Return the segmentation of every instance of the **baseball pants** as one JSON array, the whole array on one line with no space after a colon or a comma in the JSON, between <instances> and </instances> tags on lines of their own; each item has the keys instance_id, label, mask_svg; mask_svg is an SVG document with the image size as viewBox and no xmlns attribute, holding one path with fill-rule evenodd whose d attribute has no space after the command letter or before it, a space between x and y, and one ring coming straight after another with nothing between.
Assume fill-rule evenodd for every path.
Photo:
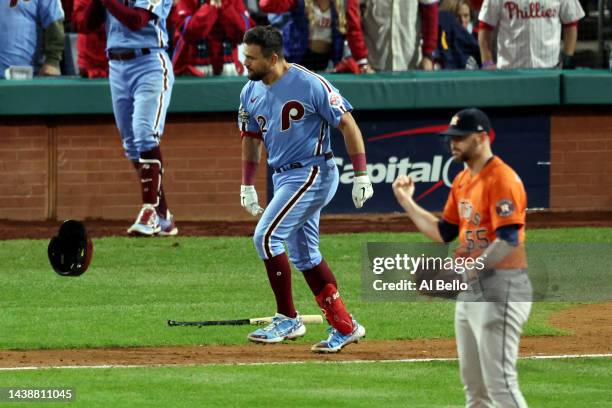
<instances>
[{"instance_id":1,"label":"baseball pants","mask_svg":"<svg viewBox=\"0 0 612 408\"><path fill-rule=\"evenodd\" d=\"M456 304L455 319L455 330L461 378L463 383L466 397L466 408L526 408L527 404L519 388L516 364L522 328L528 318L532 303L528 301L508 301L508 299L526 300L531 292L531 285L526 274L503 277L503 270L497 276L482 280L484 292L491 301L470 299L470 293L460 295L459 300Z\"/></svg>"},{"instance_id":2,"label":"baseball pants","mask_svg":"<svg viewBox=\"0 0 612 408\"><path fill-rule=\"evenodd\" d=\"M253 238L256 249L261 259L269 259L286 251L282 243L286 243L290 260L298 270L304 271L321 264L322 256L319 250L319 222L321 209L331 201L337 189L339 180L339 173L333 158L326 161L322 158L313 166L294 169L273 175L274 196L268 205L257 225Z\"/></svg>"},{"instance_id":3,"label":"baseball pants","mask_svg":"<svg viewBox=\"0 0 612 408\"><path fill-rule=\"evenodd\" d=\"M158 146L164 127L167 110L169 106L174 78L172 66L167 54L164 50L159 49L127 61L113 60L109 61L109 77L113 107L116 123L122 139L124 149L128 158L133 161L140 159L140 153L148 151Z\"/></svg>"}]
</instances>

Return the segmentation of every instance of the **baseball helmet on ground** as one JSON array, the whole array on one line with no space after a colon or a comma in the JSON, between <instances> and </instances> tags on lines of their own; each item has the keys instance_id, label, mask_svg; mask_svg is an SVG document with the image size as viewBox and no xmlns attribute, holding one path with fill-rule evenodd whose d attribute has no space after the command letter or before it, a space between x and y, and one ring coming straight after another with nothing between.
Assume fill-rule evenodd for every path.
<instances>
[{"instance_id":1,"label":"baseball helmet on ground","mask_svg":"<svg viewBox=\"0 0 612 408\"><path fill-rule=\"evenodd\" d=\"M68 220L63 222L60 227L58 235L54 236L49 243L48 248L48 255L50 263L57 274L64 276L79 276L85 272L90 264L93 253L93 244L87 233L83 223L75 220Z\"/></svg>"}]
</instances>

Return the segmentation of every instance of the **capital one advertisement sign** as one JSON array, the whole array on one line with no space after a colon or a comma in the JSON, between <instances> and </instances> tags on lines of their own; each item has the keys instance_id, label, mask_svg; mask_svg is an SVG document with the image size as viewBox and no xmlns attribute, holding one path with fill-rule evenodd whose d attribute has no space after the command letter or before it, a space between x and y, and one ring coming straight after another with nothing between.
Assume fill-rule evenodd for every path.
<instances>
[{"instance_id":1,"label":"capital one advertisement sign","mask_svg":"<svg viewBox=\"0 0 612 408\"><path fill-rule=\"evenodd\" d=\"M344 140L340 132L334 128L331 135L332 147L340 173L340 183L336 195L323 212L329 214L358 213L390 213L403 211L394 198L391 184L400 175L410 175L416 183L415 198L420 205L431 211L442 211L454 177L464 168L464 164L453 162L447 140L437 133L447 128L450 119L456 111L438 112L426 112L404 111L400 112L370 112L356 114L357 121L362 132L366 148L368 170L374 189L374 195L360 211L355 209L351 199L353 171L351 162L344 145ZM550 113L531 113L512 114L488 112L492 125L492 151L519 173L526 189L529 208L549 208L550 134Z\"/></svg>"}]
</instances>

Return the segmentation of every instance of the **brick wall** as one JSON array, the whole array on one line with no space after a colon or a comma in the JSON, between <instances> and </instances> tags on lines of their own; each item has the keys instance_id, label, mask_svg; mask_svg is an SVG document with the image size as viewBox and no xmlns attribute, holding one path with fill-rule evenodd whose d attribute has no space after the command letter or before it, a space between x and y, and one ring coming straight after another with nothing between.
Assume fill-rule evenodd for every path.
<instances>
[{"instance_id":1,"label":"brick wall","mask_svg":"<svg viewBox=\"0 0 612 408\"><path fill-rule=\"evenodd\" d=\"M28 120L14 120L9 124L0 124L0 218L19 220L45 219L48 215L49 207L47 191L48 191L48 156L49 130L44 122Z\"/></svg>"},{"instance_id":2,"label":"brick wall","mask_svg":"<svg viewBox=\"0 0 612 408\"><path fill-rule=\"evenodd\" d=\"M124 157L120 139L111 117L75 117L59 119L49 126L12 121L0 127L3 142L0 149L0 218L31 220L76 218L133 219L137 214L141 206L139 182L131 163ZM168 119L161 149L165 158L164 186L170 208L179 219L190 220L221 219L247 219L251 217L239 206L239 196L241 172L241 145L233 114L222 115L176 116ZM266 202L265 166L261 166L256 181L261 202ZM50 153L55 155L55 177L47 170Z\"/></svg>"},{"instance_id":3,"label":"brick wall","mask_svg":"<svg viewBox=\"0 0 612 408\"><path fill-rule=\"evenodd\" d=\"M139 210L140 198L138 180L130 162L125 159L114 122L110 116L77 116L70 118L31 119L1 119L0 128L0 219L29 220L78 218L133 219ZM203 115L170 115L162 144L167 170L164 176L164 183L171 209L180 220L251 219L238 203L241 171L240 142L233 114L207 114ZM553 115L551 126L551 210L612 210L612 204L612 118L607 113L576 109L568 109ZM265 182L265 166L260 166L257 182L261 202L266 202Z\"/></svg>"},{"instance_id":4,"label":"brick wall","mask_svg":"<svg viewBox=\"0 0 612 408\"><path fill-rule=\"evenodd\" d=\"M612 117L609 113L601 112L594 113L579 109L565 112L554 115L551 122L551 176L550 183L551 197L550 204L552 210L588 210L599 209L608 210L612 209Z\"/></svg>"}]
</instances>

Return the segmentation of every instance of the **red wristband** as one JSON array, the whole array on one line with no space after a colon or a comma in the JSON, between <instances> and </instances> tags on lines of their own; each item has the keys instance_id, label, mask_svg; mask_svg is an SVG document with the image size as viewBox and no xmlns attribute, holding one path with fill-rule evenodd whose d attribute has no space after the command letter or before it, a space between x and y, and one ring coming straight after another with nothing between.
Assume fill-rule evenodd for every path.
<instances>
[{"instance_id":1,"label":"red wristband","mask_svg":"<svg viewBox=\"0 0 612 408\"><path fill-rule=\"evenodd\" d=\"M356 153L358 154L351 155L350 158L352 162L353 166L354 174L357 176L363 175L367 175L367 168L366 157L365 153Z\"/></svg>"},{"instance_id":2,"label":"red wristband","mask_svg":"<svg viewBox=\"0 0 612 408\"><path fill-rule=\"evenodd\" d=\"M139 30L146 26L149 20L152 18L153 14L147 10L139 7L132 8L125 5L116 0L101 0L102 3L113 16L124 25L133 31Z\"/></svg>"},{"instance_id":3,"label":"red wristband","mask_svg":"<svg viewBox=\"0 0 612 408\"><path fill-rule=\"evenodd\" d=\"M243 161L242 164L243 169L242 174L242 185L254 185L254 181L256 173L259 163L250 161Z\"/></svg>"}]
</instances>

